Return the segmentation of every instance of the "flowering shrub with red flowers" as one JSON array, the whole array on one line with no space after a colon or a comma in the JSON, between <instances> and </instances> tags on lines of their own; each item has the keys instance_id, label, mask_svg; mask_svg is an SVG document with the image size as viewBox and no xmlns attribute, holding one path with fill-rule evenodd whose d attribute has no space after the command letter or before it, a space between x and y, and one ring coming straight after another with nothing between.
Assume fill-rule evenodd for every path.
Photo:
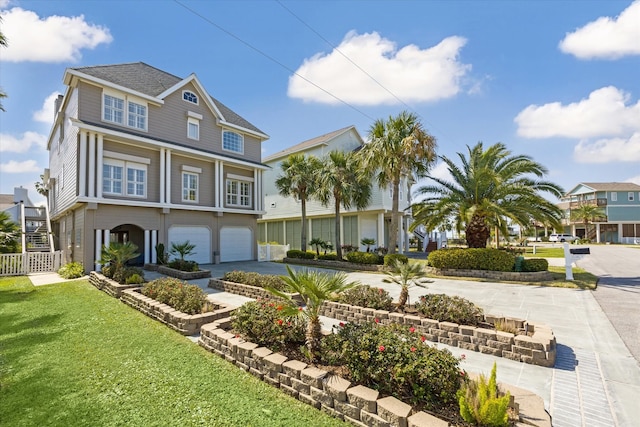
<instances>
[{"instance_id":1,"label":"flowering shrub with red flowers","mask_svg":"<svg viewBox=\"0 0 640 427\"><path fill-rule=\"evenodd\" d=\"M257 344L265 346L277 351L290 344L304 344L307 321L301 316L284 316L285 308L282 301L263 299L255 301L248 302L235 310L235 317L233 323L233 328L235 332L241 335L246 339Z\"/></svg>"},{"instance_id":2,"label":"flowering shrub with red flowers","mask_svg":"<svg viewBox=\"0 0 640 427\"><path fill-rule=\"evenodd\" d=\"M145 284L141 290L142 294L170 306L179 311L189 314L200 314L208 301L204 292L196 285L191 285L186 282L176 278L168 277L164 277L152 281Z\"/></svg>"},{"instance_id":3,"label":"flowering shrub with red flowers","mask_svg":"<svg viewBox=\"0 0 640 427\"><path fill-rule=\"evenodd\" d=\"M372 308L378 310L385 310L390 311L393 309L392 298L387 291L381 288L372 287L364 285L360 285L341 293L338 298L338 302L356 306Z\"/></svg>"},{"instance_id":4,"label":"flowering shrub with red flowers","mask_svg":"<svg viewBox=\"0 0 640 427\"><path fill-rule=\"evenodd\" d=\"M405 326L396 324L382 325L371 322L363 324L347 324L338 328L337 332L325 338L322 344L322 358L326 363L345 366L348 370L352 381L375 389L384 394L392 395L404 401L409 401L415 404L424 403L428 409L437 409L456 401L456 393L461 384L459 360L447 350L439 350L423 341L421 335Z\"/></svg>"}]
</instances>

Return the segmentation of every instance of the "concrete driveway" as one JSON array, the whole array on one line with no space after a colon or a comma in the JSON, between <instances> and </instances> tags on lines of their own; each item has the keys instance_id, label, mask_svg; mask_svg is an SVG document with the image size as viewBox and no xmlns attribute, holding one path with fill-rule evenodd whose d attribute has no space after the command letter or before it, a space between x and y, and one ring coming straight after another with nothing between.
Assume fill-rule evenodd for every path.
<instances>
[{"instance_id":1,"label":"concrete driveway","mask_svg":"<svg viewBox=\"0 0 640 427\"><path fill-rule=\"evenodd\" d=\"M576 263L580 267L596 275L600 278L597 289L593 295L636 360L640 362L640 247L626 247L615 245L592 245L590 249L592 253Z\"/></svg>"}]
</instances>

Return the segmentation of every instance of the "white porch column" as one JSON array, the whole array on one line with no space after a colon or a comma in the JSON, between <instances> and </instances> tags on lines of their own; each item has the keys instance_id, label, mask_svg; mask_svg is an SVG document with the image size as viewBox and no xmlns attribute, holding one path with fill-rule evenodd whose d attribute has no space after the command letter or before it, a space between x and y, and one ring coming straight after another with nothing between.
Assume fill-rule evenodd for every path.
<instances>
[{"instance_id":1,"label":"white porch column","mask_svg":"<svg viewBox=\"0 0 640 427\"><path fill-rule=\"evenodd\" d=\"M88 154L89 158L88 183L88 196L93 198L95 195L96 169L96 134L92 132L89 135L89 147Z\"/></svg>"},{"instance_id":2,"label":"white porch column","mask_svg":"<svg viewBox=\"0 0 640 427\"><path fill-rule=\"evenodd\" d=\"M166 181L166 186L165 190L166 190L165 202L169 204L171 204L171 178L172 180L171 171L171 150L166 150L166 173L165 177Z\"/></svg>"},{"instance_id":3,"label":"white porch column","mask_svg":"<svg viewBox=\"0 0 640 427\"><path fill-rule=\"evenodd\" d=\"M158 230L152 230L151 233L151 247L152 245L151 252L151 263L155 264L156 262L157 264L157 254L155 249L157 245L157 238Z\"/></svg>"},{"instance_id":4,"label":"white porch column","mask_svg":"<svg viewBox=\"0 0 640 427\"><path fill-rule=\"evenodd\" d=\"M409 224L408 225L409 218L407 217L403 217L403 225L404 245L404 250L405 252L409 252L410 247L409 234L408 230Z\"/></svg>"},{"instance_id":5,"label":"white porch column","mask_svg":"<svg viewBox=\"0 0 640 427\"><path fill-rule=\"evenodd\" d=\"M159 194L160 200L158 201L162 204L165 203L165 195L166 167L165 162L166 152L166 148L160 148L160 165Z\"/></svg>"},{"instance_id":6,"label":"white porch column","mask_svg":"<svg viewBox=\"0 0 640 427\"><path fill-rule=\"evenodd\" d=\"M378 216L378 228L377 232L378 236L377 241L377 246L379 247L383 247L387 244L384 240L384 213L379 213Z\"/></svg>"},{"instance_id":7,"label":"white porch column","mask_svg":"<svg viewBox=\"0 0 640 427\"><path fill-rule=\"evenodd\" d=\"M107 229L105 231L104 229L103 245L108 248L110 245L110 231L111 230Z\"/></svg>"},{"instance_id":8,"label":"white porch column","mask_svg":"<svg viewBox=\"0 0 640 427\"><path fill-rule=\"evenodd\" d=\"M217 187L218 197L218 207L224 207L225 182L224 181L224 165L220 162L219 161L218 176L218 183Z\"/></svg>"},{"instance_id":9,"label":"white porch column","mask_svg":"<svg viewBox=\"0 0 640 427\"><path fill-rule=\"evenodd\" d=\"M95 232L95 261L100 260L101 256L102 242L102 231L104 231L100 229L96 229ZM100 272L101 270L101 265L97 261L94 266L95 271Z\"/></svg>"},{"instance_id":10,"label":"white porch column","mask_svg":"<svg viewBox=\"0 0 640 427\"><path fill-rule=\"evenodd\" d=\"M96 192L97 198L102 198L103 193L103 159L104 143L102 134L98 134L97 141L97 166L96 164L97 170L96 175L97 185Z\"/></svg>"},{"instance_id":11,"label":"white porch column","mask_svg":"<svg viewBox=\"0 0 640 427\"><path fill-rule=\"evenodd\" d=\"M404 232L403 228L404 222L404 218L400 217L398 221L398 229L397 240L398 252L396 252L401 254L404 253Z\"/></svg>"},{"instance_id":12,"label":"white porch column","mask_svg":"<svg viewBox=\"0 0 640 427\"><path fill-rule=\"evenodd\" d=\"M600 224L596 224L596 242L599 243L601 242L600 228Z\"/></svg>"},{"instance_id":13,"label":"white porch column","mask_svg":"<svg viewBox=\"0 0 640 427\"><path fill-rule=\"evenodd\" d=\"M214 163L214 184L213 188L214 193L213 197L214 203L214 207L221 207L219 199L220 195L220 185L219 176L220 162L221 161L217 160Z\"/></svg>"},{"instance_id":14,"label":"white porch column","mask_svg":"<svg viewBox=\"0 0 640 427\"><path fill-rule=\"evenodd\" d=\"M147 264L150 262L150 249L151 245L150 236L150 230L145 229L144 232L144 263Z\"/></svg>"},{"instance_id":15,"label":"white porch column","mask_svg":"<svg viewBox=\"0 0 640 427\"><path fill-rule=\"evenodd\" d=\"M253 178L254 176L253 195L253 199L254 201L253 206L254 210L258 210L259 208L259 173L258 169L254 169Z\"/></svg>"},{"instance_id":16,"label":"white porch column","mask_svg":"<svg viewBox=\"0 0 640 427\"><path fill-rule=\"evenodd\" d=\"M79 165L78 188L78 195L81 197L86 196L86 192L87 156L87 131L82 130L80 133L80 146Z\"/></svg>"}]
</instances>

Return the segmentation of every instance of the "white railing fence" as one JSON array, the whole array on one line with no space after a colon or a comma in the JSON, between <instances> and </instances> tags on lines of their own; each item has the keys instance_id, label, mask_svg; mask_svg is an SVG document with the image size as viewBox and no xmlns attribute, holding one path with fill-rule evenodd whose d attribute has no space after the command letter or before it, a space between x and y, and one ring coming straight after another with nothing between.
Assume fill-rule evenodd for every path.
<instances>
[{"instance_id":1,"label":"white railing fence","mask_svg":"<svg viewBox=\"0 0 640 427\"><path fill-rule=\"evenodd\" d=\"M55 272L59 270L62 265L63 259L62 251L57 251L53 252L31 252L16 254L0 254L0 276L15 276L43 272Z\"/></svg>"},{"instance_id":2,"label":"white railing fence","mask_svg":"<svg viewBox=\"0 0 640 427\"><path fill-rule=\"evenodd\" d=\"M258 244L258 262L272 261L276 261L281 260L286 257L286 254L289 249L290 245L283 245L263 244L265 245Z\"/></svg>"}]
</instances>

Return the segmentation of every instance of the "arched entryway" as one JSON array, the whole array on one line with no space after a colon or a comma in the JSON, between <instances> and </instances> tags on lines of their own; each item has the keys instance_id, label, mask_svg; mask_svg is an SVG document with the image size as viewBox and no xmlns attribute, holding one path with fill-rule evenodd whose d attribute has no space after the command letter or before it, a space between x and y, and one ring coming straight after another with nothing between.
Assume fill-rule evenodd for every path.
<instances>
[{"instance_id":1,"label":"arched entryway","mask_svg":"<svg viewBox=\"0 0 640 427\"><path fill-rule=\"evenodd\" d=\"M111 229L109 235L110 243L122 243L131 242L137 246L139 255L136 259L130 261L130 265L140 266L144 265L144 256L143 254L145 246L145 238L143 229L133 224L123 224Z\"/></svg>"}]
</instances>

